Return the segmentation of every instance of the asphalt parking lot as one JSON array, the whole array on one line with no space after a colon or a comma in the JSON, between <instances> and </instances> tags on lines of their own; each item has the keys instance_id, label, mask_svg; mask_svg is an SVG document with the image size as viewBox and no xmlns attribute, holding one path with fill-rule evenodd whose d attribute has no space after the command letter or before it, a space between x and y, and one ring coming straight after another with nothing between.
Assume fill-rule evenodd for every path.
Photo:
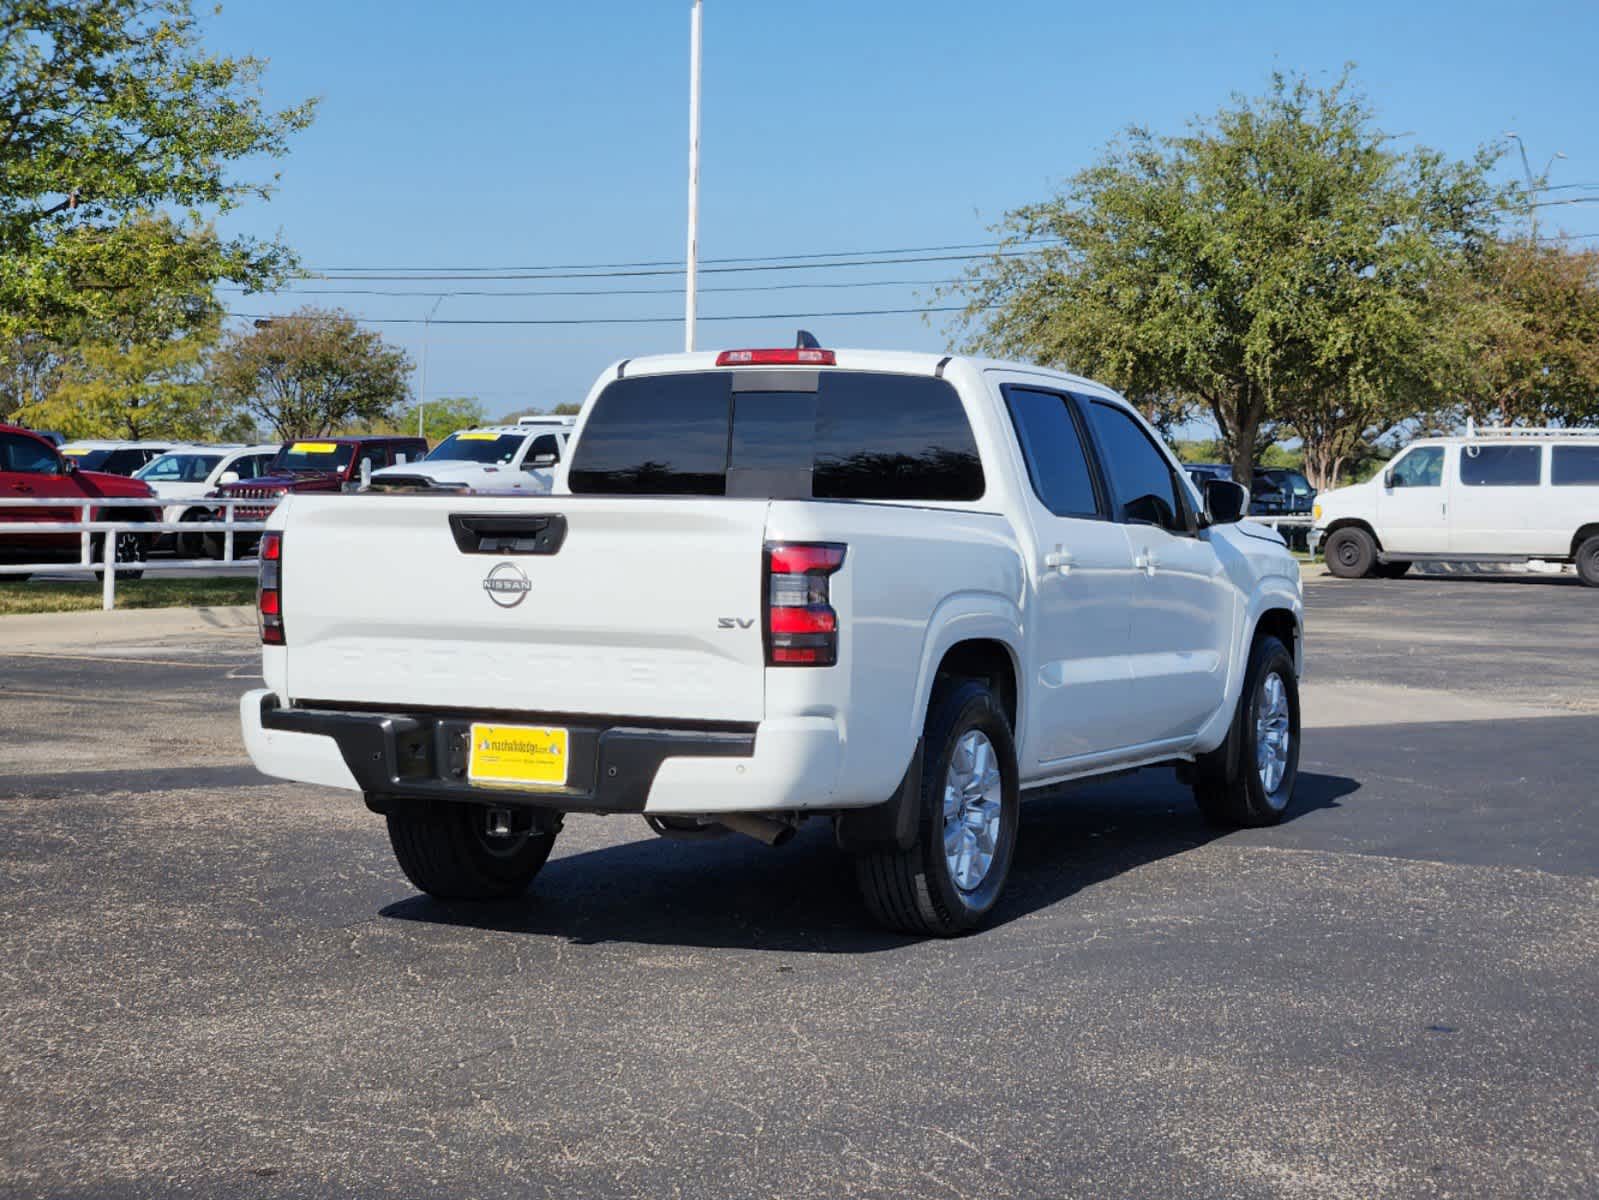
<instances>
[{"instance_id":1,"label":"asphalt parking lot","mask_svg":"<svg viewBox=\"0 0 1599 1200\"><path fill-rule=\"evenodd\" d=\"M1599 594L1563 577L1311 581L1303 773L1291 819L1278 828L1216 837L1164 769L1058 794L1027 806L1012 887L995 928L955 942L917 942L874 931L820 822L777 851L737 837L693 846L657 840L637 820L574 818L525 902L486 909L442 905L415 894L393 863L381 823L354 796L265 781L244 760L232 706L257 671L248 633L22 652L0 648L0 1194L11 1196L1268 1197L1591 1197L1599 1193L1599 660Z\"/></svg>"}]
</instances>

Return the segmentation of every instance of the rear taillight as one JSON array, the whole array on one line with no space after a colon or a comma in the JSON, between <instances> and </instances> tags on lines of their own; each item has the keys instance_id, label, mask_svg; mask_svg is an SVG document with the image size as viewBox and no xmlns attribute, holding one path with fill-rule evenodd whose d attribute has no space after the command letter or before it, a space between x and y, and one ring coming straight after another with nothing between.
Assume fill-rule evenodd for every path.
<instances>
[{"instance_id":1,"label":"rear taillight","mask_svg":"<svg viewBox=\"0 0 1599 1200\"><path fill-rule=\"evenodd\" d=\"M279 532L268 532L262 535L259 551L259 572L257 605L261 642L268 645L285 645L285 635L282 611L282 555L283 535Z\"/></svg>"},{"instance_id":2,"label":"rear taillight","mask_svg":"<svg viewBox=\"0 0 1599 1200\"><path fill-rule=\"evenodd\" d=\"M765 548L767 666L833 666L838 659L838 617L830 602L830 578L844 563L846 546L835 543L768 543Z\"/></svg>"}]
</instances>

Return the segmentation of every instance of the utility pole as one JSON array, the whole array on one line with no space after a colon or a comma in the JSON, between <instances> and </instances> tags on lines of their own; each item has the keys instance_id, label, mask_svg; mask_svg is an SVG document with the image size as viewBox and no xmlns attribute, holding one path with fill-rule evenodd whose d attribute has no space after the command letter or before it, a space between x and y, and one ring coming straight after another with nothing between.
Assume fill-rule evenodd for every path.
<instances>
[{"instance_id":1,"label":"utility pole","mask_svg":"<svg viewBox=\"0 0 1599 1200\"><path fill-rule=\"evenodd\" d=\"M1562 152L1556 151L1548 161L1541 175L1535 178L1531 170L1524 139L1515 131L1506 131L1505 136L1517 143L1527 185L1530 226L1530 240L1535 245L1538 240L1537 195L1546 185L1553 162L1568 157Z\"/></svg>"},{"instance_id":2,"label":"utility pole","mask_svg":"<svg viewBox=\"0 0 1599 1200\"><path fill-rule=\"evenodd\" d=\"M421 353L420 376L420 383L418 399L418 418L417 437L423 437L427 383L427 369L430 323L445 297L437 296L433 305L424 318L424 334Z\"/></svg>"},{"instance_id":3,"label":"utility pole","mask_svg":"<svg viewBox=\"0 0 1599 1200\"><path fill-rule=\"evenodd\" d=\"M691 352L695 349L695 331L697 311L697 276L699 181L702 9L702 0L694 0L691 15L691 38L689 134L689 171L685 315L685 350Z\"/></svg>"}]
</instances>

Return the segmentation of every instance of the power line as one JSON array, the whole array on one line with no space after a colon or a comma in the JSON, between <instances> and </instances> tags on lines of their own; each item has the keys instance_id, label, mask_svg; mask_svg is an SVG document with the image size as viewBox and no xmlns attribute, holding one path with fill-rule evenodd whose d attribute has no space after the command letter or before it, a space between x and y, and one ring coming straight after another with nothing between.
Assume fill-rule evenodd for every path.
<instances>
[{"instance_id":1,"label":"power line","mask_svg":"<svg viewBox=\"0 0 1599 1200\"><path fill-rule=\"evenodd\" d=\"M679 314L661 317L512 319L486 318L455 318L426 320L422 318L355 318L359 323L446 326L557 326L679 324L683 318ZM702 321L768 321L920 314L967 311L965 304L934 307L727 315L697 317ZM230 312L226 316L249 320L291 319L278 314Z\"/></svg>"},{"instance_id":2,"label":"power line","mask_svg":"<svg viewBox=\"0 0 1599 1200\"><path fill-rule=\"evenodd\" d=\"M684 275L684 267L629 270L564 272L530 275L523 273L481 274L314 274L310 277L330 282L395 282L399 281L436 282L498 280L597 279ZM832 269L839 268L912 263L966 261L994 257L1024 257L1028 251L995 251L991 254L960 254L932 256L885 257L835 263L787 262L774 265L726 266L701 267L700 274L709 274Z\"/></svg>"},{"instance_id":3,"label":"power line","mask_svg":"<svg viewBox=\"0 0 1599 1200\"><path fill-rule=\"evenodd\" d=\"M858 258L868 256L935 253L959 250L978 250L1012 245L1045 245L1062 239L1037 239L1024 242L983 242L798 254L731 257L700 259L703 264L734 264L768 262L791 262L829 258ZM416 272L482 272L505 271L531 272L597 270L655 267L685 267L682 259L605 263L550 264L530 266L391 266L314 268L316 273L375 272L409 271Z\"/></svg>"},{"instance_id":4,"label":"power line","mask_svg":"<svg viewBox=\"0 0 1599 1200\"><path fill-rule=\"evenodd\" d=\"M676 287L654 288L521 290L410 290L311 288L281 288L271 294L419 297L582 297L586 296L603 297L639 295L680 295L682 290ZM740 293L816 289L846 289L897 286L947 286L957 284L961 280L879 280L842 282L800 281L774 284L713 287L699 288L700 293ZM246 293L247 289L230 286L218 290Z\"/></svg>"}]
</instances>

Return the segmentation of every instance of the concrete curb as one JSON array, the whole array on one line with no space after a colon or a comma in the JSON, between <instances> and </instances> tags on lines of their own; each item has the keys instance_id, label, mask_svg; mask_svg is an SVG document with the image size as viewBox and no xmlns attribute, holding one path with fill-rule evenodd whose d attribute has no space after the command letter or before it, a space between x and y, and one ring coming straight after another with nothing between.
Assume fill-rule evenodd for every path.
<instances>
[{"instance_id":1,"label":"concrete curb","mask_svg":"<svg viewBox=\"0 0 1599 1200\"><path fill-rule=\"evenodd\" d=\"M152 640L200 634L243 636L256 631L256 614L253 606L245 605L33 614L0 617L0 654L7 650L66 648Z\"/></svg>"}]
</instances>

